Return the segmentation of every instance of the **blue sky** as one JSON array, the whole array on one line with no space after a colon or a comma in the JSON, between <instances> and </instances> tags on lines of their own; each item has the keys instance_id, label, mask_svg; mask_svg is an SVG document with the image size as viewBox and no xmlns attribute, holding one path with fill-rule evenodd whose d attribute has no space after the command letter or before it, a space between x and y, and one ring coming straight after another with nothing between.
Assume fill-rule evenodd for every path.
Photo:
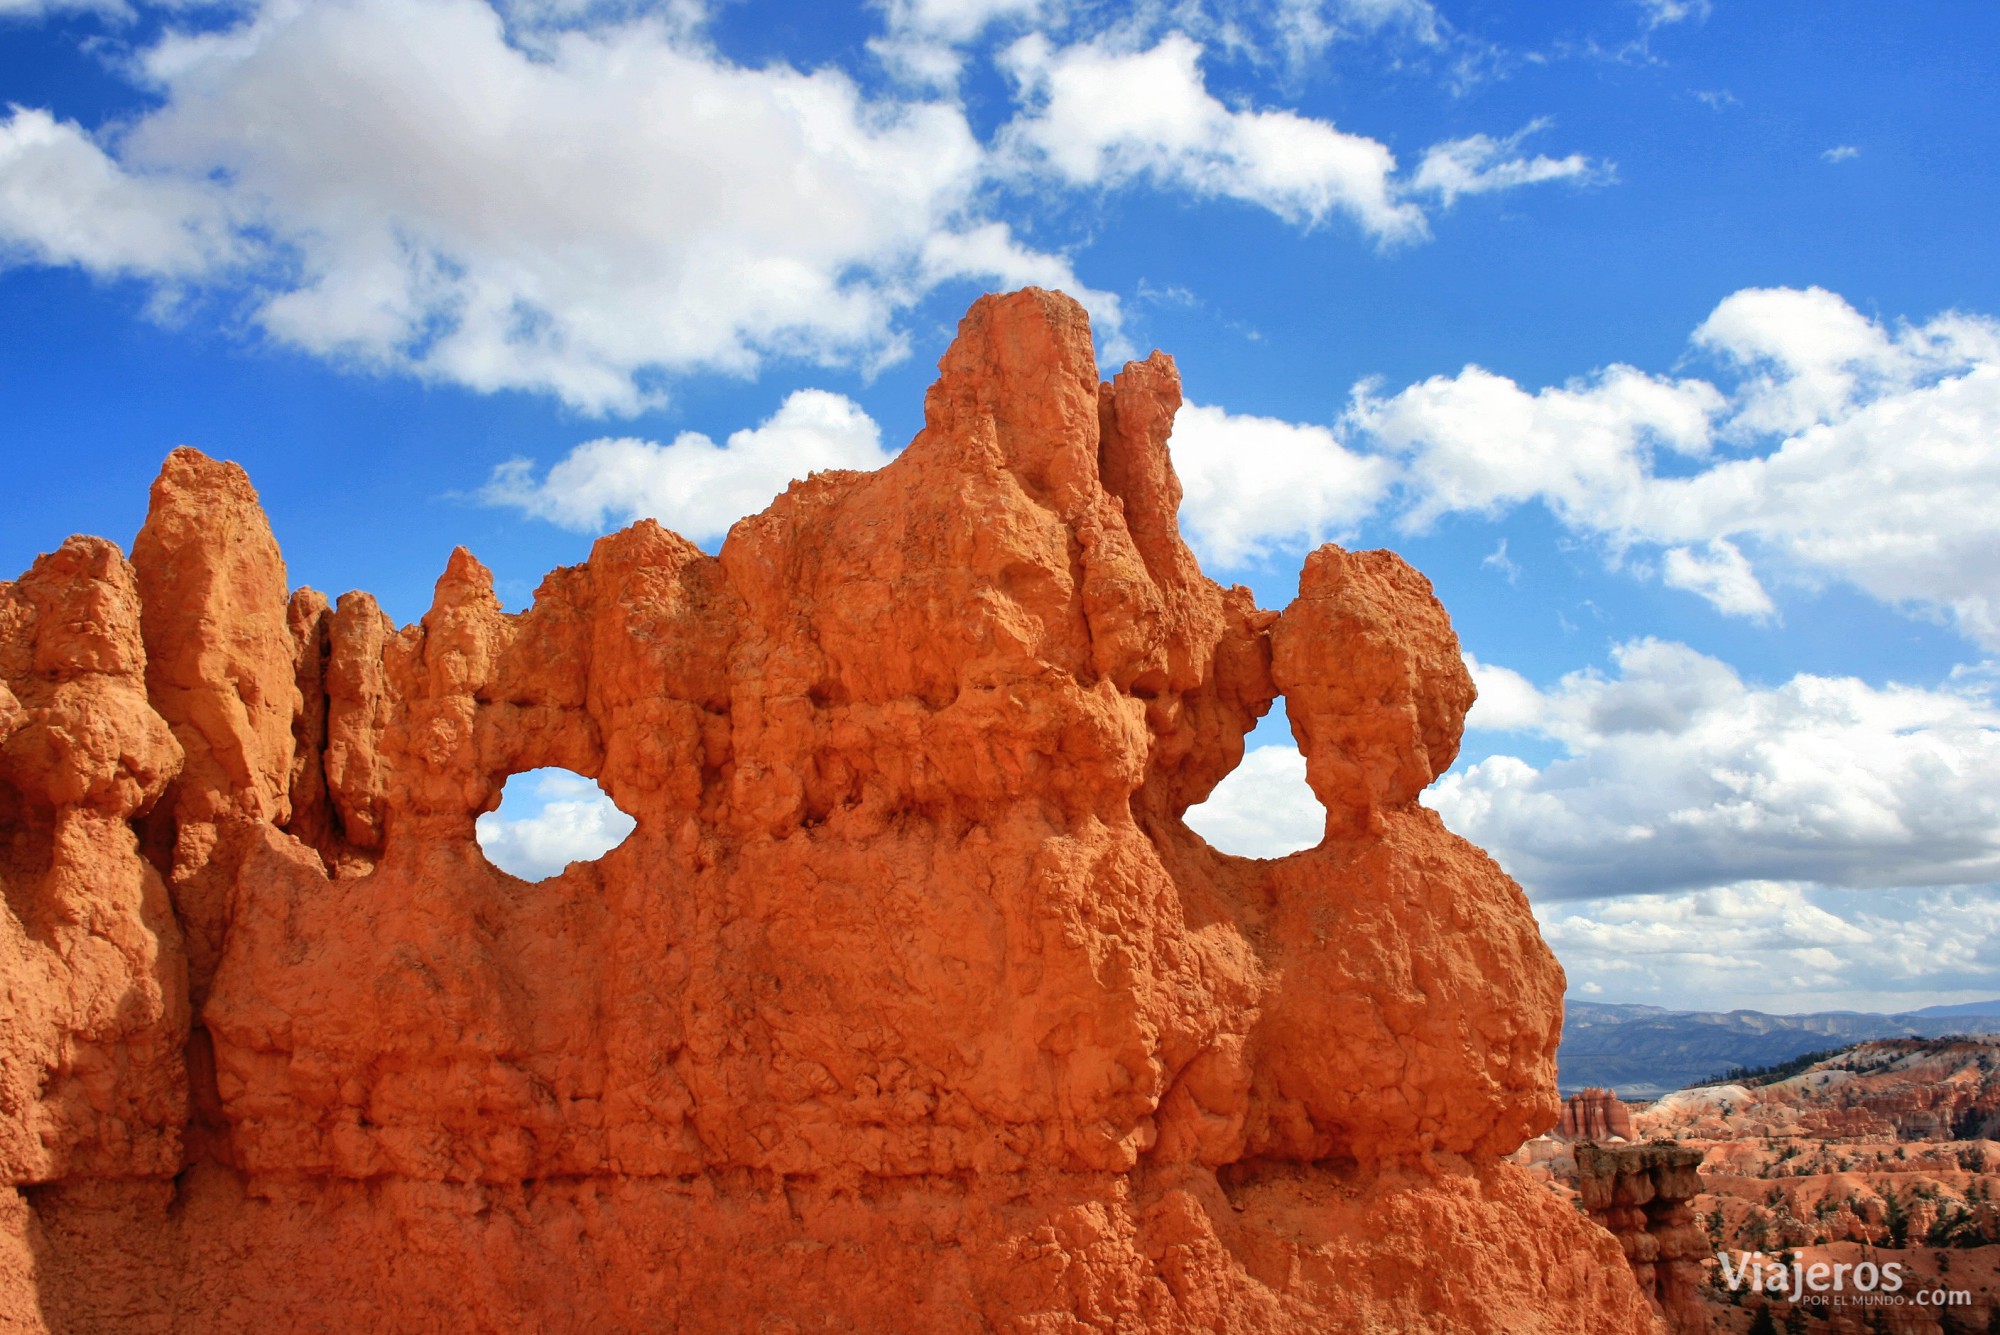
<instances>
[{"instance_id":1,"label":"blue sky","mask_svg":"<svg viewBox=\"0 0 2000 1335\"><path fill-rule=\"evenodd\" d=\"M1104 6L1060 0L892 0L869 6L689 0L644 7L569 0L186 4L0 2L0 541L0 569L19 570L71 531L131 539L160 458L182 442L245 464L264 496L296 583L373 590L399 621L419 616L452 545L472 547L513 607L606 529L651 512L707 546L806 468L878 464L913 435L935 361L972 296L1029 282L1064 287L1091 306L1106 364L1160 346L1177 356L1189 399L1173 445L1188 491L1182 522L1211 573L1282 607L1313 542L1393 546L1437 583L1483 687L1462 760L1426 799L1524 882L1579 996L1691 1006L1900 1008L2000 993L2000 711L1991 697L2000 638L2000 173L2000 12L1989 6L1662 0L1569 4L1316 0ZM1269 720L1244 766L1191 821L1225 848L1271 854L1313 841L1316 815L1281 719ZM542 783L487 822L495 844L559 856L563 836L619 829L570 785Z\"/></svg>"}]
</instances>

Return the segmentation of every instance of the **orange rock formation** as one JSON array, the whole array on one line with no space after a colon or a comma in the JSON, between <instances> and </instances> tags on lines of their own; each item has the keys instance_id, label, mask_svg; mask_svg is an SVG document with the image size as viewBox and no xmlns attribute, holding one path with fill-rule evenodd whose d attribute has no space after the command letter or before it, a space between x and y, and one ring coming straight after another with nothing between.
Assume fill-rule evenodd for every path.
<instances>
[{"instance_id":1,"label":"orange rock formation","mask_svg":"<svg viewBox=\"0 0 2000 1335\"><path fill-rule=\"evenodd\" d=\"M1160 353L1100 385L1084 313L1065 297L1032 290L975 304L928 398L925 430L880 472L816 474L734 528L716 558L647 521L600 540L587 564L550 574L528 612L504 614L478 561L454 552L421 623L397 629L366 595L294 594L245 474L184 449L169 457L129 563L105 541L73 538L0 593L0 987L0 1324L36 1331L1650 1331L1653 1319L1612 1239L1498 1157L1556 1119L1553 1068L1563 982L1517 886L1414 799L1452 759L1473 690L1429 584L1390 553L1319 549L1282 615L1205 579L1179 535L1167 439L1180 394L1173 362ZM1281 694L1329 821L1318 848L1271 862L1219 855L1180 820L1241 759L1243 735ZM533 885L490 866L473 837L509 774L553 764L593 777L638 826L617 850Z\"/></svg>"},{"instance_id":2,"label":"orange rock formation","mask_svg":"<svg viewBox=\"0 0 2000 1335\"><path fill-rule=\"evenodd\" d=\"M1629 1108L1609 1089L1593 1087L1582 1090L1564 1099L1555 1135L1568 1140L1608 1141L1614 1138L1630 1141L1634 1136Z\"/></svg>"},{"instance_id":3,"label":"orange rock formation","mask_svg":"<svg viewBox=\"0 0 2000 1335\"><path fill-rule=\"evenodd\" d=\"M1704 1153L1698 1148L1662 1143L1614 1147L1587 1143L1575 1147L1581 1204L1617 1237L1643 1290L1665 1316L1672 1335L1706 1335L1712 1328L1712 1315L1699 1292L1710 1248L1689 1204L1702 1190L1699 1172Z\"/></svg>"}]
</instances>

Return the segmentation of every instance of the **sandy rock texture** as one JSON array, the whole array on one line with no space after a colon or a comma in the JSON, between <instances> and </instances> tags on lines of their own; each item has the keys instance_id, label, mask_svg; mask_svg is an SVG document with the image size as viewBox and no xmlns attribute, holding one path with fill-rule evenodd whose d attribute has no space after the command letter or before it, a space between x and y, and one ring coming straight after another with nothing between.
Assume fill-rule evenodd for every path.
<instances>
[{"instance_id":1,"label":"sandy rock texture","mask_svg":"<svg viewBox=\"0 0 2000 1335\"><path fill-rule=\"evenodd\" d=\"M484 567L456 551L421 622L397 628L366 595L295 592L243 471L183 449L169 457L129 563L108 542L75 538L0 592L0 984L0 1328L59 1331L1649 1332L1655 1320L1613 1239L1499 1157L1553 1122L1562 978L1515 884L1414 799L1452 759L1473 690L1429 583L1390 553L1319 549L1282 614L1205 578L1180 536L1168 438L1180 393L1173 361L1158 353L1100 384L1086 316L1068 297L1031 289L974 305L927 398L925 430L880 472L815 474L733 529L716 557L648 521L601 539L586 564L552 572L525 613L503 613ZM1221 856L1181 821L1241 759L1244 734L1281 694L1328 820L1320 846L1273 862ZM473 837L509 774L555 764L591 776L637 825L618 849L533 885L492 867Z\"/></svg>"}]
</instances>

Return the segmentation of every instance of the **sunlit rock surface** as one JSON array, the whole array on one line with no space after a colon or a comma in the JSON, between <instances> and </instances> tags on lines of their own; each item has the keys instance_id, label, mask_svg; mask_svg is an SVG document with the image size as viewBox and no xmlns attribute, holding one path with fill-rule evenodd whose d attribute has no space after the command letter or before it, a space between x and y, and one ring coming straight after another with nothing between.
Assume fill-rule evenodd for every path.
<instances>
[{"instance_id":1,"label":"sunlit rock surface","mask_svg":"<svg viewBox=\"0 0 2000 1335\"><path fill-rule=\"evenodd\" d=\"M600 540L587 564L551 573L528 612L505 614L477 560L453 553L422 622L397 629L366 595L295 594L243 471L183 449L169 457L129 564L108 542L75 538L0 593L0 988L0 1324L33 1331L1650 1331L1654 1320L1614 1240L1499 1157L1557 1120L1553 1065L1563 981L1515 884L1414 799L1452 759L1473 691L1430 585L1390 553L1319 549L1282 614L1205 578L1179 535L1167 441L1180 393L1173 361L1159 353L1101 385L1082 309L1032 289L974 305L926 402L926 429L880 472L817 474L734 527L716 558L647 521ZM1281 693L1328 821L1317 848L1265 863L1219 855L1181 821L1241 759L1243 736ZM615 850L532 885L491 866L474 837L509 775L544 766L593 778L637 826Z\"/></svg>"}]
</instances>

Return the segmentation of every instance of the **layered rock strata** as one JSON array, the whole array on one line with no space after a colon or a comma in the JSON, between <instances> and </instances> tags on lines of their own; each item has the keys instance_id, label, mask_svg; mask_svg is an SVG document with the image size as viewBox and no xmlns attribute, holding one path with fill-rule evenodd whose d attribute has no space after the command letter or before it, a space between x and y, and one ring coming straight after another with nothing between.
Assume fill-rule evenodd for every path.
<instances>
[{"instance_id":1,"label":"layered rock strata","mask_svg":"<svg viewBox=\"0 0 2000 1335\"><path fill-rule=\"evenodd\" d=\"M715 557L648 521L599 540L586 564L552 572L525 613L504 613L484 567L456 551L421 622L397 628L365 594L290 593L278 549L242 470L182 449L168 459L129 563L107 542L75 538L0 593L0 971L9 1005L0 1080L0 1323L35 1331L1649 1331L1655 1321L1613 1241L1499 1157L1551 1123L1562 979L1515 884L1415 800L1455 754L1472 687L1428 582L1388 552L1315 551L1283 614L1203 577L1175 524L1180 491L1167 454L1179 380L1161 353L1100 384L1085 315L1064 296L1031 290L975 304L928 395L924 431L880 472L815 474L733 529ZM1241 759L1244 735L1281 695L1328 823L1318 848L1269 862L1220 855L1181 821ZM637 824L619 848L534 885L492 867L473 837L508 775L546 765L589 775Z\"/></svg>"},{"instance_id":2,"label":"layered rock strata","mask_svg":"<svg viewBox=\"0 0 2000 1335\"><path fill-rule=\"evenodd\" d=\"M1609 1089L1592 1087L1564 1098L1555 1134L1563 1139L1578 1141L1632 1140L1634 1136L1629 1108Z\"/></svg>"},{"instance_id":3,"label":"layered rock strata","mask_svg":"<svg viewBox=\"0 0 2000 1335\"><path fill-rule=\"evenodd\" d=\"M1707 1239L1694 1217L1691 1202L1702 1190L1699 1171L1704 1154L1700 1148L1664 1143L1618 1146L1581 1143L1574 1147L1581 1205L1616 1237L1643 1291L1665 1318L1672 1335L1704 1335L1712 1329L1712 1316L1700 1293L1704 1263L1710 1254Z\"/></svg>"}]
</instances>

